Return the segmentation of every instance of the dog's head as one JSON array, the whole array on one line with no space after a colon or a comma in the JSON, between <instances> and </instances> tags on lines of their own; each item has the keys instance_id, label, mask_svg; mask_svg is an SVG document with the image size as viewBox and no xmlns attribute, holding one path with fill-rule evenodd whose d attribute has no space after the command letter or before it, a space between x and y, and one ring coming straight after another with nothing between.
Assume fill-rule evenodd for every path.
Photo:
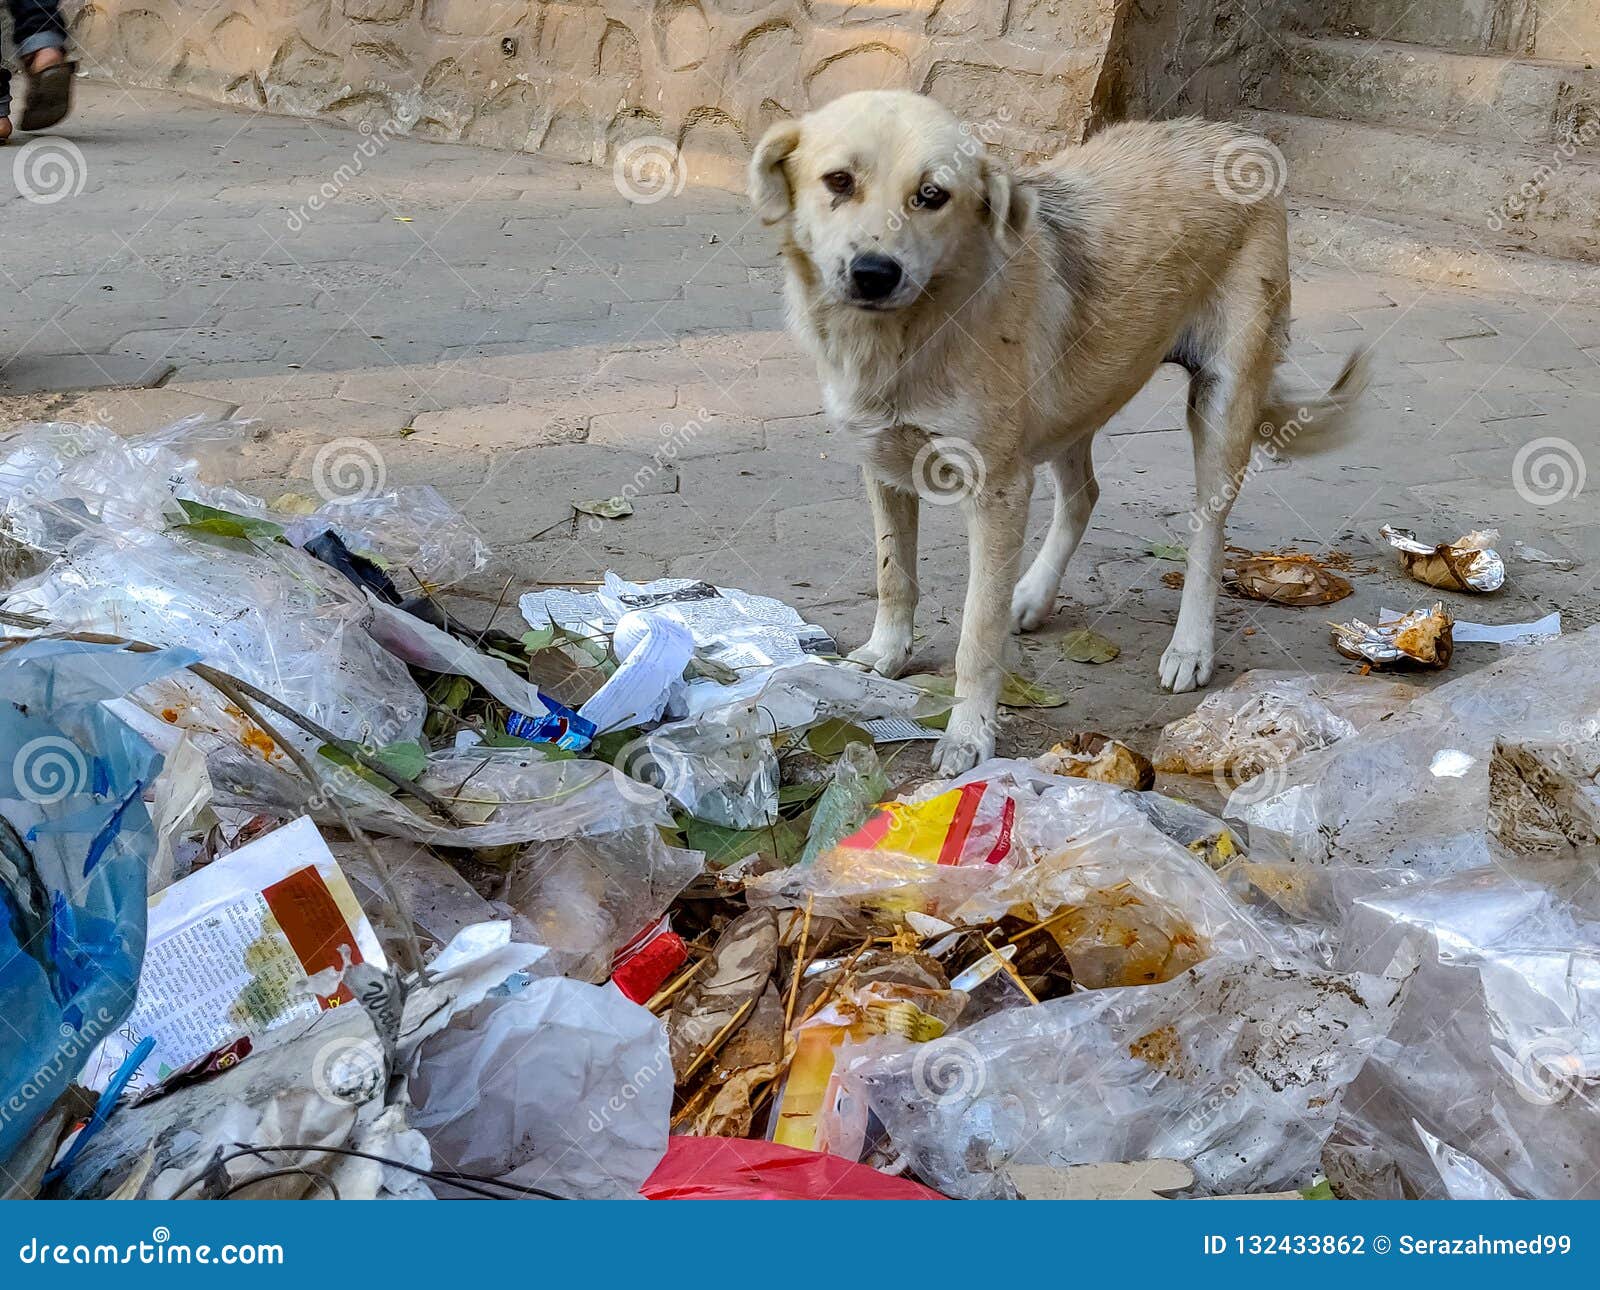
<instances>
[{"instance_id":1,"label":"dog's head","mask_svg":"<svg viewBox=\"0 0 1600 1290\"><path fill-rule=\"evenodd\" d=\"M987 153L982 139L929 97L905 92L867 91L848 94L797 120L775 124L759 142L750 164L749 189L758 215L768 224L787 220L793 241L815 266L826 298L865 310L895 310L913 303L940 276L988 264L989 256L974 256L976 239L988 239L1005 254L1025 235L1034 215L1034 195Z\"/></svg>"}]
</instances>

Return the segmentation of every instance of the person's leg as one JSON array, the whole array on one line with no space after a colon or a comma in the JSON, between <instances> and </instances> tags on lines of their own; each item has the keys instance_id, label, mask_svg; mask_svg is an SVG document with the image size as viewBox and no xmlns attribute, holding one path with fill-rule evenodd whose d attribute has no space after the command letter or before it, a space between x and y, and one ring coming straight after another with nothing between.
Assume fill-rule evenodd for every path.
<instances>
[{"instance_id":1,"label":"person's leg","mask_svg":"<svg viewBox=\"0 0 1600 1290\"><path fill-rule=\"evenodd\" d=\"M17 56L28 70L36 71L65 61L66 29L60 11L59 0L7 0L12 16Z\"/></svg>"},{"instance_id":2,"label":"person's leg","mask_svg":"<svg viewBox=\"0 0 1600 1290\"><path fill-rule=\"evenodd\" d=\"M66 29L60 13L59 0L7 0L12 16L17 52L28 78L28 96L19 126L25 131L36 132L48 129L60 122L70 111L72 68L66 57Z\"/></svg>"}]
</instances>

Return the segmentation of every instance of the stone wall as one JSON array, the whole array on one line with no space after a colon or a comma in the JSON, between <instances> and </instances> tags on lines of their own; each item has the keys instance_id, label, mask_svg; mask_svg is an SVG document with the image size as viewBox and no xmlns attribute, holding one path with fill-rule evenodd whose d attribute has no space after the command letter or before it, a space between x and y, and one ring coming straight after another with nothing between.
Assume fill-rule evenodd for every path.
<instances>
[{"instance_id":1,"label":"stone wall","mask_svg":"<svg viewBox=\"0 0 1600 1290\"><path fill-rule=\"evenodd\" d=\"M664 139L679 150L688 179L735 186L750 147L769 124L849 90L886 87L928 91L974 123L989 122L1003 149L1035 155L1078 140L1105 110L1109 51L1119 16L1131 0L68 0L74 32L87 68L125 83L172 86L210 98L292 114L324 116L407 133L606 164L630 141Z\"/></svg>"}]
</instances>

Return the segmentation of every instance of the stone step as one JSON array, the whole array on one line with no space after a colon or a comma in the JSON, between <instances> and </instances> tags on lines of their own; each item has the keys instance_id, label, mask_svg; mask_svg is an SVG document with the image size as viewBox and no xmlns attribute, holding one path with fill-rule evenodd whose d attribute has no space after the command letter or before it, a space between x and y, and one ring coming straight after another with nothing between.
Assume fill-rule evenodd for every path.
<instances>
[{"instance_id":1,"label":"stone step","mask_svg":"<svg viewBox=\"0 0 1600 1290\"><path fill-rule=\"evenodd\" d=\"M1340 207L1293 202L1290 208L1290 240L1296 259L1357 272L1386 274L1442 284L1587 303L1600 296L1600 265L1580 260L1555 258L1463 236L1459 228L1439 219L1386 219Z\"/></svg>"},{"instance_id":2,"label":"stone step","mask_svg":"<svg viewBox=\"0 0 1600 1290\"><path fill-rule=\"evenodd\" d=\"M1591 149L1568 144L1522 147L1448 132L1344 122L1262 111L1245 113L1240 123L1265 135L1282 151L1288 166L1289 192L1302 198L1318 198L1368 215L1443 218L1465 236L1491 247L1530 250L1553 257L1600 261L1600 168Z\"/></svg>"},{"instance_id":3,"label":"stone step","mask_svg":"<svg viewBox=\"0 0 1600 1290\"><path fill-rule=\"evenodd\" d=\"M1539 21L1540 0L1335 0L1318 0L1324 27L1365 38L1413 42L1471 52L1529 53Z\"/></svg>"},{"instance_id":4,"label":"stone step","mask_svg":"<svg viewBox=\"0 0 1600 1290\"><path fill-rule=\"evenodd\" d=\"M1289 113L1457 132L1529 146L1583 140L1600 146L1600 72L1577 63L1510 58L1502 55L1462 54L1399 42L1304 36L1285 39L1283 61L1274 82L1263 87L1257 106Z\"/></svg>"}]
</instances>

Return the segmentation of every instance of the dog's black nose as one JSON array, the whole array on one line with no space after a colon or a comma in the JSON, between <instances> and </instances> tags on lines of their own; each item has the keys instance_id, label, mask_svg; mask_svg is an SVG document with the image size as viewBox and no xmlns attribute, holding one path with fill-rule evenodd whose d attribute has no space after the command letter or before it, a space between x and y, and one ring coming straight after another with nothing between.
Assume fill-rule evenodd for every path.
<instances>
[{"instance_id":1,"label":"dog's black nose","mask_svg":"<svg viewBox=\"0 0 1600 1290\"><path fill-rule=\"evenodd\" d=\"M866 253L856 257L850 265L850 277L858 298L870 301L878 301L887 298L902 280L902 270L897 261L885 255L874 253Z\"/></svg>"}]
</instances>

